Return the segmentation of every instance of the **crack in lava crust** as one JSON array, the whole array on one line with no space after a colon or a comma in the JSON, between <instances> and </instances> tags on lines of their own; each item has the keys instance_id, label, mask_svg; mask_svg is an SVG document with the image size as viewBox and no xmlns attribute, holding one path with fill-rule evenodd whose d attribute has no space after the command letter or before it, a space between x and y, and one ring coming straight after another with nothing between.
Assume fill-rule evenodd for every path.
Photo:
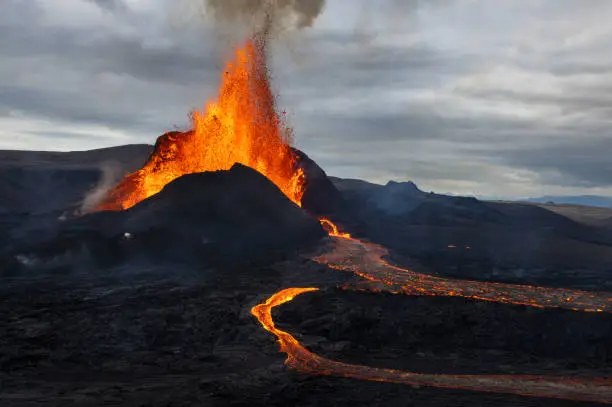
<instances>
[{"instance_id":1,"label":"crack in lava crust","mask_svg":"<svg viewBox=\"0 0 612 407\"><path fill-rule=\"evenodd\" d=\"M279 306L294 299L298 295L319 290L317 288L288 288L273 295L263 303L252 308L251 312L259 321L265 329L275 335L278 339L281 351L287 354L286 366L304 373L351 378L363 380L436 387L500 393L509 393L526 396L557 398L591 402L612 403L612 383L604 379L580 379L561 377L534 375L461 375L427 374L349 364L335 361L316 355L304 347L290 334L276 328L271 313L272 308Z\"/></svg>"},{"instance_id":2,"label":"crack in lava crust","mask_svg":"<svg viewBox=\"0 0 612 407\"><path fill-rule=\"evenodd\" d=\"M335 269L351 272L365 279L358 289L372 291L385 291L397 294L443 296L456 296L494 302L523 305L541 308L562 308L585 312L612 312L612 294L508 284L451 279L422 274L392 265L383 259L389 252L382 246L361 241L346 234L339 233L331 221L325 220L333 230L330 235L334 243L334 250L312 259ZM509 393L526 396L557 398L612 404L612 380L596 378L575 378L535 375L460 375L426 374L348 364L331 360L314 354L304 347L290 334L276 328L271 313L271 309L290 301L298 295L319 290L316 288L289 288L272 295L265 303L252 307L251 312L265 329L277 336L282 352L287 354L286 366L304 373L343 377L364 380L500 393Z\"/></svg>"}]
</instances>

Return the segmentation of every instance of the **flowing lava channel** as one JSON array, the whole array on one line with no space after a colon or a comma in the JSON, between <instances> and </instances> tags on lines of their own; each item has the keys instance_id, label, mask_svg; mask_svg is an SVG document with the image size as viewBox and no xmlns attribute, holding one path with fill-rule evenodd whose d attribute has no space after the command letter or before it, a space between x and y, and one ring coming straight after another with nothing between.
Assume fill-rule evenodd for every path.
<instances>
[{"instance_id":1,"label":"flowing lava channel","mask_svg":"<svg viewBox=\"0 0 612 407\"><path fill-rule=\"evenodd\" d=\"M276 336L280 344L281 351L287 353L286 365L298 371L305 373L402 384L502 393L507 393L530 396L569 399L581 401L612 403L612 387L610 381L598 379L582 380L569 378L533 375L455 375L411 373L397 370L362 366L333 361L315 354L304 347L290 334L276 328L271 313L271 309L294 299L298 295L319 290L315 288L288 288L273 295L263 303L252 308L251 312L259 321L265 329Z\"/></svg>"},{"instance_id":2,"label":"flowing lava channel","mask_svg":"<svg viewBox=\"0 0 612 407\"><path fill-rule=\"evenodd\" d=\"M304 192L305 176L291 147L292 135L275 111L274 97L270 90L264 42L256 38L237 50L234 60L228 64L222 76L218 101L208 103L205 111L192 114L192 129L186 132L171 132L159 138L151 155L143 168L127 176L100 203L96 210L124 210L161 191L166 184L185 174L230 169L236 162L251 167L266 176L292 201L299 206ZM388 252L380 246L360 241L340 231L330 219L321 218L321 224L334 239L335 250L314 259L335 269L351 272L363 277L366 289L408 294L460 296L483 300L543 307L561 307L584 311L610 312L610 296L567 290L554 290L535 287L445 279L420 274L391 265L382 259ZM340 363L315 355L302 346L293 336L275 328L270 309L293 299L296 295L317 290L314 288L289 288L272 296L263 304L255 306L251 311L264 328L278 337L282 351L288 353L287 364L296 370L309 373L406 384L444 387L603 402L612 402L612 385L609 380L585 379L580 380L539 376L489 375L437 375L413 373Z\"/></svg>"},{"instance_id":3,"label":"flowing lava channel","mask_svg":"<svg viewBox=\"0 0 612 407\"><path fill-rule=\"evenodd\" d=\"M330 234L334 239L334 250L312 259L334 269L351 272L367 280L360 286L372 291L385 291L397 294L462 297L485 301L543 308L561 308L585 312L612 312L612 294L534 286L465 280L446 278L423 274L389 264L384 258L388 253L387 249L379 245L362 241L336 231Z\"/></svg>"},{"instance_id":4,"label":"flowing lava channel","mask_svg":"<svg viewBox=\"0 0 612 407\"><path fill-rule=\"evenodd\" d=\"M556 398L605 403L612 403L612 380L596 378L574 378L538 375L461 375L425 374L342 363L318 356L301 345L292 335L276 328L270 312L273 308L292 300L297 295L318 290L317 288L288 288L275 294L264 303L253 307L251 312L266 330L274 334L280 342L281 351L287 354L286 365L293 369L305 373L344 377L364 380L500 393L509 393L527 396ZM411 295L459 296L488 301L545 308L566 308L579 311L611 312L612 296L606 293L600 294L570 290L473 281L448 279L421 274L389 264L382 258L389 253L381 246L361 241L341 232L329 219L320 219L334 240L334 251L312 259L336 269L351 272L365 278L365 288L374 291L384 291Z\"/></svg>"}]
</instances>

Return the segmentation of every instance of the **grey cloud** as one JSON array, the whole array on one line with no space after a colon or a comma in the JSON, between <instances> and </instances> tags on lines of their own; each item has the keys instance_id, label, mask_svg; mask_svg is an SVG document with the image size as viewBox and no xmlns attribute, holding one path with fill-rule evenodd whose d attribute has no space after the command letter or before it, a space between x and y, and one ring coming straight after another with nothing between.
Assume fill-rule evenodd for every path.
<instances>
[{"instance_id":1,"label":"grey cloud","mask_svg":"<svg viewBox=\"0 0 612 407\"><path fill-rule=\"evenodd\" d=\"M579 61L569 61L567 62L555 63L549 68L549 72L557 76L591 75L607 75L612 73L612 68L609 63Z\"/></svg>"},{"instance_id":2,"label":"grey cloud","mask_svg":"<svg viewBox=\"0 0 612 407\"><path fill-rule=\"evenodd\" d=\"M216 85L220 69L218 54L213 45L205 42L197 47L192 44L180 44L172 38L164 38L129 36L106 30L49 26L42 29L35 24L18 24L0 17L0 52L3 62L0 66L0 115L8 117L17 112L20 116L80 124L92 124L134 133L149 134L150 142L160 132L186 122L189 109L202 106ZM28 9L35 21L40 9L33 7ZM111 85L104 84L111 78Z\"/></svg>"},{"instance_id":3,"label":"grey cloud","mask_svg":"<svg viewBox=\"0 0 612 407\"><path fill-rule=\"evenodd\" d=\"M69 122L84 123L89 123L114 127L133 128L141 127L146 123L139 115L127 114L113 107L112 101L106 106L99 104L84 104L84 98L75 90L53 91L7 86L0 86L0 105L6 111L10 110L25 113L39 118L56 119Z\"/></svg>"},{"instance_id":4,"label":"grey cloud","mask_svg":"<svg viewBox=\"0 0 612 407\"><path fill-rule=\"evenodd\" d=\"M53 28L46 29L44 33L25 26L19 29L0 27L0 51L5 58L28 57L36 56L41 62L39 68L44 69L43 59L58 60L69 68L82 70L92 74L107 72L126 74L141 80L189 85L204 79L210 79L220 70L218 55L209 43L196 50L191 50L172 43L160 47L147 46L143 39L117 36L111 34L102 38L98 33L73 29ZM203 78L204 73L209 78Z\"/></svg>"},{"instance_id":5,"label":"grey cloud","mask_svg":"<svg viewBox=\"0 0 612 407\"><path fill-rule=\"evenodd\" d=\"M445 118L428 109L415 109L386 115L361 113L357 115L343 114L317 114L317 125L326 130L321 135L312 137L323 139L327 137L343 141L348 144L374 140L379 143L391 144L399 140L409 140L415 142L427 140L445 140L468 143L493 141L487 132L501 129L505 126L510 129L516 130L512 123L503 123L480 121L476 123L468 119L452 118ZM307 116L299 121L308 121L309 117ZM311 121L316 119L312 116Z\"/></svg>"},{"instance_id":6,"label":"grey cloud","mask_svg":"<svg viewBox=\"0 0 612 407\"><path fill-rule=\"evenodd\" d=\"M101 9L116 13L117 12L124 12L128 10L127 4L122 0L86 0L96 4Z\"/></svg>"},{"instance_id":7,"label":"grey cloud","mask_svg":"<svg viewBox=\"0 0 612 407\"><path fill-rule=\"evenodd\" d=\"M612 162L609 157L612 150L612 138L610 133L602 133L599 139L590 140L576 136L573 141L532 148L524 148L500 151L491 151L490 155L509 165L530 169L541 174L542 181L552 185L583 187L604 187L612 184Z\"/></svg>"},{"instance_id":8,"label":"grey cloud","mask_svg":"<svg viewBox=\"0 0 612 407\"><path fill-rule=\"evenodd\" d=\"M499 101L524 106L546 106L558 109L558 114L548 120L554 122L566 117L571 117L571 121L561 124L545 124L543 129L539 129L542 134L530 141L535 145L542 141L549 145L551 140L560 141L586 136L588 140L593 138L610 137L608 129L612 124L612 84L603 81L589 86L568 85L562 92L557 95L546 94L528 91L508 90L496 89L492 90L462 89L458 93L462 95L479 99L483 101L494 102Z\"/></svg>"},{"instance_id":9,"label":"grey cloud","mask_svg":"<svg viewBox=\"0 0 612 407\"><path fill-rule=\"evenodd\" d=\"M308 102L342 97L353 100L371 99L381 93L402 89L411 90L435 87L441 80L469 72L479 61L472 56L440 51L423 43L403 47L381 46L372 45L364 49L358 42L358 38L353 35L324 32L310 38L307 61L298 67L297 73L288 78L280 77L280 88L290 97L294 93L298 99ZM385 118L390 109L382 98L376 112L385 111L380 115Z\"/></svg>"},{"instance_id":10,"label":"grey cloud","mask_svg":"<svg viewBox=\"0 0 612 407\"><path fill-rule=\"evenodd\" d=\"M51 140L58 139L77 139L81 140L85 138L90 139L104 140L106 138L100 135L88 133L78 132L63 131L43 130L33 130L25 132L29 135L33 135L42 139L47 139Z\"/></svg>"},{"instance_id":11,"label":"grey cloud","mask_svg":"<svg viewBox=\"0 0 612 407\"><path fill-rule=\"evenodd\" d=\"M444 29L440 35L423 28L424 40L406 45L373 40L366 48L351 27L333 32L315 28L301 36L295 51L304 53L305 61L292 68L285 53L274 54L273 84L280 95L279 108L288 110L300 146L332 174L410 178L430 184L464 180L481 185L483 193L505 181L506 171L535 171L541 175L533 181L542 185L584 188L612 186L612 169L607 156L611 149L612 89L606 55L601 52L601 43L561 48L539 53L526 48L507 55L497 49L480 49L469 41L453 43L465 28L459 22L451 38ZM177 33L161 29L162 21L152 21L136 7L130 9L120 0L87 0L106 10L104 26L44 24L43 11L35 1L7 0L0 15L0 118L8 123L18 117L50 120L49 130L22 130L22 136L49 140L47 147L53 148L52 139L69 141L86 135L79 130L72 132L52 128L57 123L92 124L128 134L139 134L139 141L152 142L160 132L185 123L188 111L215 95L220 69L218 43L206 29ZM491 63L554 76L565 91L557 96L532 91L527 84L513 90L476 81L472 88L451 85L459 79L485 72ZM471 111L471 103L475 101L482 105L498 102L534 110L543 105L559 109L556 117L536 116L530 119ZM440 2L451 8L479 2ZM421 99L420 91L431 92L431 99ZM592 76L587 83L577 76L586 73ZM418 2L401 2L401 6L411 8ZM576 10L575 2L564 4ZM565 15L555 7L555 15ZM537 45L538 37L528 40ZM105 141L93 136L102 146Z\"/></svg>"},{"instance_id":12,"label":"grey cloud","mask_svg":"<svg viewBox=\"0 0 612 407\"><path fill-rule=\"evenodd\" d=\"M529 104L545 104L558 106L569 111L599 109L612 103L612 84L604 83L600 83L595 86L573 86L569 85L557 95L546 94L533 91L525 91L502 89L495 89L491 90L467 88L459 89L457 93L467 96L479 98L484 100L501 101L505 101Z\"/></svg>"}]
</instances>

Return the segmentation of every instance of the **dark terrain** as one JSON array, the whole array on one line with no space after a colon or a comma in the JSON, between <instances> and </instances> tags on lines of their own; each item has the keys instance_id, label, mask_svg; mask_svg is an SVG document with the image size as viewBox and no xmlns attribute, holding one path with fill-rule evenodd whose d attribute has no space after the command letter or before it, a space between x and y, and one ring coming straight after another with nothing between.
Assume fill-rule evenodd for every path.
<instances>
[{"instance_id":1,"label":"dark terrain","mask_svg":"<svg viewBox=\"0 0 612 407\"><path fill-rule=\"evenodd\" d=\"M432 373L555 374L604 377L612 376L612 317L606 313L595 314L478 302L459 298L414 297L345 291L337 288L359 279L351 274L335 271L307 259L310 252L324 249L326 239L316 220L295 206L262 176L240 165L227 172L186 176L167 186L165 190L125 212L74 216L83 210L83 198L109 182L109 169L113 179L140 167L150 153L150 145L73 153L0 152L0 320L0 381L0 406L122 405L133 406L411 406L590 406L596 404L408 386L304 375L287 370L275 339L250 315L249 309L283 287L322 287L322 292L303 295L273 311L279 327L292 333L315 353L340 361ZM354 180L329 179L314 162L303 156L311 182L304 206L313 215L327 214L357 235L388 246L393 262L415 264L419 271L466 278L612 291L612 224L605 215L589 216L589 212L552 210L544 205L490 202L424 193L411 183L390 183L385 187Z\"/></svg>"},{"instance_id":2,"label":"dark terrain","mask_svg":"<svg viewBox=\"0 0 612 407\"><path fill-rule=\"evenodd\" d=\"M470 374L501 374L505 373L573 375L593 369L600 375L612 377L612 318L605 314L531 308L522 306L480 302L458 298L436 297L409 297L387 294L352 292L341 290L328 290L300 297L280 308L275 319L279 326L303 335L306 342L312 343L311 350L332 359L349 363L427 373Z\"/></svg>"},{"instance_id":3,"label":"dark terrain","mask_svg":"<svg viewBox=\"0 0 612 407\"><path fill-rule=\"evenodd\" d=\"M356 217L363 221L357 234L391 249L393 261L403 265L405 257L410 259L410 265L425 273L480 280L514 283L524 283L573 288L612 290L612 210L580 207L572 211L556 206L506 202L487 202L465 197L455 197L426 193L410 182L391 182L383 186L362 181L332 178ZM608 218L601 211L608 211Z\"/></svg>"}]
</instances>

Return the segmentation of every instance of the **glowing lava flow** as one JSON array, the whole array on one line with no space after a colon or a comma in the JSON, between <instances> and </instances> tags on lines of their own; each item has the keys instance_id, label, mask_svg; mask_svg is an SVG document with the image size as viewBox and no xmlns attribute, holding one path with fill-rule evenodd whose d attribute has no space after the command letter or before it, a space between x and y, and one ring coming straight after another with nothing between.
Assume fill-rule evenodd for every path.
<instances>
[{"instance_id":1,"label":"glowing lava flow","mask_svg":"<svg viewBox=\"0 0 612 407\"><path fill-rule=\"evenodd\" d=\"M502 303L523 305L542 308L562 308L586 312L612 312L612 294L522 285L452 279L422 274L392 265L383 259L389 252L380 245L364 242L354 238L341 237L335 236L334 241L335 249L313 259L334 269L352 272L367 280L362 287L375 291L385 291L410 295L453 296Z\"/></svg>"},{"instance_id":2,"label":"glowing lava flow","mask_svg":"<svg viewBox=\"0 0 612 407\"><path fill-rule=\"evenodd\" d=\"M286 364L293 369L304 373L344 377L363 380L386 382L410 385L417 385L501 393L509 393L527 396L558 398L592 402L612 403L612 384L609 380L583 379L530 375L446 375L411 373L397 370L378 368L342 363L318 356L305 348L290 334L276 328L271 313L271 309L292 300L298 295L318 290L315 288L289 288L276 293L263 303L252 308L251 312L259 321L265 329L275 335L280 343L281 351L287 354Z\"/></svg>"},{"instance_id":3,"label":"glowing lava flow","mask_svg":"<svg viewBox=\"0 0 612 407\"><path fill-rule=\"evenodd\" d=\"M347 233L340 232L337 226L330 220L324 217L323 217L319 219L319 220L321 224L327 231L330 236L339 237L344 238L351 239L351 235Z\"/></svg>"},{"instance_id":4,"label":"glowing lava flow","mask_svg":"<svg viewBox=\"0 0 612 407\"><path fill-rule=\"evenodd\" d=\"M236 52L235 60L228 64L222 76L218 102L208 102L205 112L195 112L192 119L193 129L189 131L168 133L158 139L153 153L142 169L128 176L108 194L97 210L121 210L126 209L159 192L166 184L183 175L192 173L230 169L236 163L241 163L258 171L274 182L285 195L300 206L305 182L303 170L297 166L295 154L291 148L292 133L281 121L275 110L274 97L270 89L264 42L255 40L248 43Z\"/></svg>"},{"instance_id":5,"label":"glowing lava flow","mask_svg":"<svg viewBox=\"0 0 612 407\"><path fill-rule=\"evenodd\" d=\"M508 393L526 396L556 398L605 403L612 403L612 379L575 378L535 375L460 375L426 374L348 364L331 360L314 354L304 347L290 334L276 328L271 313L273 308L292 300L298 295L318 290L315 288L289 288L275 294L264 303L253 307L251 312L267 331L271 332L278 338L282 352L287 354L286 366L304 373L343 377L363 380L500 393ZM610 294L598 294L581 291L535 287L530 286L447 279L421 274L389 264L382 258L389 253L381 246L361 241L339 231L332 221L322 218L321 222L334 238L335 250L313 259L336 269L352 272L366 279L365 288L372 290L384 290L396 293L419 295L458 296L482 300L539 307L556 307L582 311L611 312L612 298Z\"/></svg>"}]
</instances>

